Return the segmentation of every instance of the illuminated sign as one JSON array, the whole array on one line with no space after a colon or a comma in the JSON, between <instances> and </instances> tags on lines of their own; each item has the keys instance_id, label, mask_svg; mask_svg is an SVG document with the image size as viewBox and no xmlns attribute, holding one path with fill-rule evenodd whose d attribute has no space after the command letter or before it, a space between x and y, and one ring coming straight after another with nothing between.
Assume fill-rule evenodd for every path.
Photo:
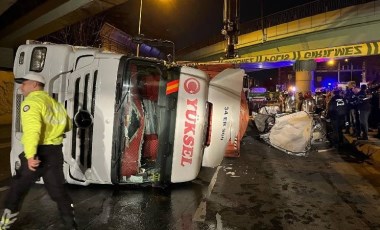
<instances>
[{"instance_id":1,"label":"illuminated sign","mask_svg":"<svg viewBox=\"0 0 380 230\"><path fill-rule=\"evenodd\" d=\"M250 89L251 93L266 93L267 89L266 91L266 88L260 87L255 87Z\"/></svg>"}]
</instances>

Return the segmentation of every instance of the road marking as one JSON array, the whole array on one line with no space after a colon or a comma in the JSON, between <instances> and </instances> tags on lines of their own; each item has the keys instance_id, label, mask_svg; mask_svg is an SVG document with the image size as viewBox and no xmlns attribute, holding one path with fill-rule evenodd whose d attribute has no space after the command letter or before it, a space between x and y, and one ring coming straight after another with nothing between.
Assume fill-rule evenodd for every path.
<instances>
[{"instance_id":1,"label":"road marking","mask_svg":"<svg viewBox=\"0 0 380 230\"><path fill-rule=\"evenodd\" d=\"M192 221L195 222L203 222L205 221L206 213L206 201L204 200L202 200L194 214Z\"/></svg>"},{"instance_id":2,"label":"road marking","mask_svg":"<svg viewBox=\"0 0 380 230\"><path fill-rule=\"evenodd\" d=\"M9 186L2 186L4 187L0 187L0 192L1 192L5 191L9 189Z\"/></svg>"},{"instance_id":3,"label":"road marking","mask_svg":"<svg viewBox=\"0 0 380 230\"><path fill-rule=\"evenodd\" d=\"M205 198L207 199L207 197L208 199L213 189L217 179L218 172L222 166L218 166L214 174L208 187L208 191Z\"/></svg>"},{"instance_id":4,"label":"road marking","mask_svg":"<svg viewBox=\"0 0 380 230\"><path fill-rule=\"evenodd\" d=\"M218 212L216 215L216 222L217 224L216 229L219 230L223 230L223 225L222 221L221 216Z\"/></svg>"},{"instance_id":5,"label":"road marking","mask_svg":"<svg viewBox=\"0 0 380 230\"><path fill-rule=\"evenodd\" d=\"M321 149L317 151L319 152L326 152L334 150L334 148L329 148L327 149Z\"/></svg>"},{"instance_id":6,"label":"road marking","mask_svg":"<svg viewBox=\"0 0 380 230\"><path fill-rule=\"evenodd\" d=\"M205 196L202 200L194 214L192 221L195 222L204 222L206 217L206 201L209 197L215 185L217 178L218 172L222 166L218 166L209 184L207 192Z\"/></svg>"}]
</instances>

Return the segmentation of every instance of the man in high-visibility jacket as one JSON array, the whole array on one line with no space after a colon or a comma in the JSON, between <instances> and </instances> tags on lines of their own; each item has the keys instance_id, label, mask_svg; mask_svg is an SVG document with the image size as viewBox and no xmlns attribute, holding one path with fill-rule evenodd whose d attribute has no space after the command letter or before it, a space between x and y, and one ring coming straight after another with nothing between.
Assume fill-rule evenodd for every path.
<instances>
[{"instance_id":1,"label":"man in high-visibility jacket","mask_svg":"<svg viewBox=\"0 0 380 230\"><path fill-rule=\"evenodd\" d=\"M57 204L64 224L70 229L76 229L76 225L74 217L73 202L64 187L63 162L62 144L63 140L64 132L69 131L71 127L71 123L64 107L44 91L45 80L43 76L35 73L28 73L22 78L16 78L15 81L21 84L19 88L25 97L21 105L21 122L23 130L22 142L24 147L24 152L20 154L21 165L13 179L9 192L5 200L5 209L0 224L0 230L9 229L10 225L17 219L18 212L20 208L22 199L27 193L32 185L41 177L50 196Z\"/></svg>"}]
</instances>

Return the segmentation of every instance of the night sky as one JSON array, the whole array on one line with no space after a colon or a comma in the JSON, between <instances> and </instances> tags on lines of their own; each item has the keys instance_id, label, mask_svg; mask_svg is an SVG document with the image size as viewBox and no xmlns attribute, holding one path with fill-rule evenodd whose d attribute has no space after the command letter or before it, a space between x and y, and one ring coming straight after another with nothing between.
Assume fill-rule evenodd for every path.
<instances>
[{"instance_id":1,"label":"night sky","mask_svg":"<svg viewBox=\"0 0 380 230\"><path fill-rule=\"evenodd\" d=\"M215 40L215 38L223 38L221 31L223 27L223 6L224 0L143 0L143 4L141 33L150 38L156 38L174 41L178 50L205 40ZM114 9L107 14L107 18L110 23L133 36L137 35L138 27L139 12L140 0L131 0L121 6ZM240 0L240 22L243 23L261 17L260 4L261 0ZM272 0L264 0L263 8L264 16L313 1L307 0L290 0L286 1Z\"/></svg>"},{"instance_id":2,"label":"night sky","mask_svg":"<svg viewBox=\"0 0 380 230\"><path fill-rule=\"evenodd\" d=\"M297 6L305 4L316 1L314 0L289 0L285 1L277 0L262 0L263 4L263 12L264 16L265 16ZM250 20L256 19L261 17L261 1L259 0L240 0L240 22L243 23Z\"/></svg>"}]
</instances>

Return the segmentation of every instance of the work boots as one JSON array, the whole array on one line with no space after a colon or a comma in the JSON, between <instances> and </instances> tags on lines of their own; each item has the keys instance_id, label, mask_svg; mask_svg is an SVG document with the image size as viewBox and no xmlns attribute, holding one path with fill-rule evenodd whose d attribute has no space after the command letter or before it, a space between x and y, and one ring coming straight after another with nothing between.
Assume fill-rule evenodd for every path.
<instances>
[{"instance_id":1,"label":"work boots","mask_svg":"<svg viewBox=\"0 0 380 230\"><path fill-rule=\"evenodd\" d=\"M8 209L5 209L1 218L0 225L0 230L6 230L10 229L11 225L17 220L17 215L19 214L18 212L14 213L10 212L12 211Z\"/></svg>"},{"instance_id":2,"label":"work boots","mask_svg":"<svg viewBox=\"0 0 380 230\"><path fill-rule=\"evenodd\" d=\"M368 140L368 134L364 132L362 136L357 138L357 140Z\"/></svg>"},{"instance_id":3,"label":"work boots","mask_svg":"<svg viewBox=\"0 0 380 230\"><path fill-rule=\"evenodd\" d=\"M350 126L349 122L345 122L345 134L350 134Z\"/></svg>"}]
</instances>

